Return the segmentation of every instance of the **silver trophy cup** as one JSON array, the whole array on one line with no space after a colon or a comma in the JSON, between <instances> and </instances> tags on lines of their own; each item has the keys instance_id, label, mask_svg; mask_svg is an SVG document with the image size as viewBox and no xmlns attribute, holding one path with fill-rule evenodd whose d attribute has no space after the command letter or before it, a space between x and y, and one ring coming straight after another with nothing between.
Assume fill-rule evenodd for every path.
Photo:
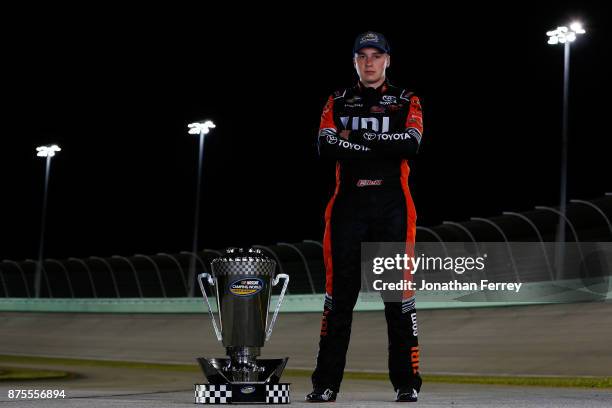
<instances>
[{"instance_id":1,"label":"silver trophy cup","mask_svg":"<svg viewBox=\"0 0 612 408\"><path fill-rule=\"evenodd\" d=\"M276 359L257 359L264 344L270 337L289 282L289 276L285 274L275 275L276 261L265 256L259 249L229 248L224 257L214 259L211 264L212 274L204 273L198 275L198 282L209 311L210 316L217 339L221 341L229 358L198 358L199 363L210 384L196 384L195 403L289 403L289 384L280 384L280 377L286 365L288 358ZM272 289L283 279L283 285L272 318L269 317ZM206 281L215 295L218 314L218 324L215 318L205 287Z\"/></svg>"}]
</instances>

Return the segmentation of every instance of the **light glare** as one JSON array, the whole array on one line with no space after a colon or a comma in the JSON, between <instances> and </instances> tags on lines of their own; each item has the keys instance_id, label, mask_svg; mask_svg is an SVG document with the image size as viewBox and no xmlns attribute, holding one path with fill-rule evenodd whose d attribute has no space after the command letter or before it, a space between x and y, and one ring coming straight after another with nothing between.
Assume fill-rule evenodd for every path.
<instances>
[{"instance_id":1,"label":"light glare","mask_svg":"<svg viewBox=\"0 0 612 408\"><path fill-rule=\"evenodd\" d=\"M584 34L585 32L585 31L580 22L574 22L570 25L570 29L576 33L577 34Z\"/></svg>"},{"instance_id":2,"label":"light glare","mask_svg":"<svg viewBox=\"0 0 612 408\"><path fill-rule=\"evenodd\" d=\"M197 134L204 135L209 133L210 129L215 128L216 126L211 120L207 120L204 122L196 122L188 124L188 129L189 127L188 133L191 134Z\"/></svg>"},{"instance_id":3,"label":"light glare","mask_svg":"<svg viewBox=\"0 0 612 408\"><path fill-rule=\"evenodd\" d=\"M569 29L565 26L559 26L554 30L549 31L545 34L549 37L548 44L554 45L560 43L564 44L575 41L577 37L577 34L583 34L586 32L582 26L582 24L578 22L573 22Z\"/></svg>"},{"instance_id":4,"label":"light glare","mask_svg":"<svg viewBox=\"0 0 612 408\"><path fill-rule=\"evenodd\" d=\"M54 144L55 145L41 146L37 147L36 149L37 153L37 157L53 157L57 154L55 153L61 151L61 149L58 145Z\"/></svg>"}]
</instances>

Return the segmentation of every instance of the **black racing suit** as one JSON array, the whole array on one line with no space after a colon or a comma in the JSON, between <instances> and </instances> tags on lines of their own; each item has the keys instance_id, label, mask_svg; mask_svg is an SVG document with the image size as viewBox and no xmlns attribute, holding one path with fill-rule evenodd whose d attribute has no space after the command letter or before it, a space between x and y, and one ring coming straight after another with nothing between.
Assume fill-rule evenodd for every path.
<instances>
[{"instance_id":1,"label":"black racing suit","mask_svg":"<svg viewBox=\"0 0 612 408\"><path fill-rule=\"evenodd\" d=\"M416 214L408 186L409 169L407 160L417 153L423 132L422 113L419 98L412 93L386 82L377 89L365 87L360 83L353 87L335 92L329 99L323 111L318 138L319 152L322 157L336 160L336 189L325 211L324 260L326 271L326 291L316 368L312 376L314 388L330 388L337 392L342 380L351 330L352 314L361 286L360 256L361 242L406 242L407 253L414 245L416 229ZM384 302L388 333L390 378L394 388L411 387L420 390L421 380L418 370L419 359L414 292L404 292L401 302ZM346 134L345 130L351 130L346 140Z\"/></svg>"}]
</instances>

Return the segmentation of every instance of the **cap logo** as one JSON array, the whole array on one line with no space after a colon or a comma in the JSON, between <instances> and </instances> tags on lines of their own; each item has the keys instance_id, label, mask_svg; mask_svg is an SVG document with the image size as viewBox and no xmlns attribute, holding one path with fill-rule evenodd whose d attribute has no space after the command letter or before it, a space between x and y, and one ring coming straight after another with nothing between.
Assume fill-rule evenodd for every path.
<instances>
[{"instance_id":1,"label":"cap logo","mask_svg":"<svg viewBox=\"0 0 612 408\"><path fill-rule=\"evenodd\" d=\"M379 36L373 33L368 33L362 37L360 41L360 43L369 42L367 41L378 42L379 40Z\"/></svg>"}]
</instances>

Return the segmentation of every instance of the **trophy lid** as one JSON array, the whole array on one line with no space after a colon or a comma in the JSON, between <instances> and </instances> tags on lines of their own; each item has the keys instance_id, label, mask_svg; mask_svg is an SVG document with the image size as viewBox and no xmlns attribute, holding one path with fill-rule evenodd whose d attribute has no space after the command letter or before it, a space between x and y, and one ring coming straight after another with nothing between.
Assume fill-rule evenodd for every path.
<instances>
[{"instance_id":1,"label":"trophy lid","mask_svg":"<svg viewBox=\"0 0 612 408\"><path fill-rule=\"evenodd\" d=\"M213 259L211 263L214 265L224 263L267 263L276 264L275 260L266 256L262 250L257 248L228 247L223 256Z\"/></svg>"}]
</instances>

